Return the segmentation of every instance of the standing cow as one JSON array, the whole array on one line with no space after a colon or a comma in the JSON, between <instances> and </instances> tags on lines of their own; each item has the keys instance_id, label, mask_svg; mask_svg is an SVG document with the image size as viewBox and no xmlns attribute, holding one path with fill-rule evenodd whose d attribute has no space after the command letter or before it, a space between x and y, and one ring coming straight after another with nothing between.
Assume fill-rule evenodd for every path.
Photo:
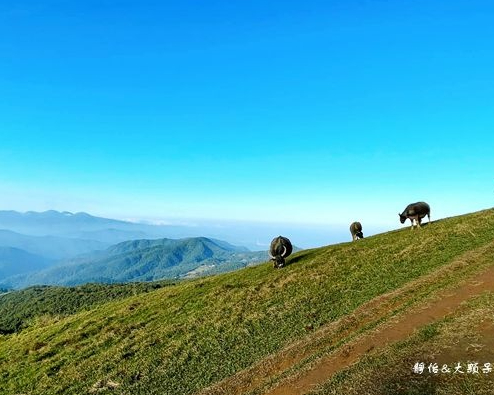
<instances>
[{"instance_id":1,"label":"standing cow","mask_svg":"<svg viewBox=\"0 0 494 395\"><path fill-rule=\"evenodd\" d=\"M291 243L289 239L282 236L280 236L273 239L271 243L269 253L270 259L274 261L274 268L282 268L285 264L285 258L289 256L292 252L293 248Z\"/></svg>"},{"instance_id":2,"label":"standing cow","mask_svg":"<svg viewBox=\"0 0 494 395\"><path fill-rule=\"evenodd\" d=\"M353 222L350 226L350 230L352 237L353 241L364 238L362 230L362 226L360 222Z\"/></svg>"},{"instance_id":3,"label":"standing cow","mask_svg":"<svg viewBox=\"0 0 494 395\"><path fill-rule=\"evenodd\" d=\"M400 218L400 221L402 224L405 223L406 219L410 219L412 224L411 230L415 229L414 228L414 221L416 221L416 226L420 228L422 218L424 218L427 214L430 224L430 207L427 203L423 202L419 202L415 203L409 204L401 214L398 214Z\"/></svg>"}]
</instances>

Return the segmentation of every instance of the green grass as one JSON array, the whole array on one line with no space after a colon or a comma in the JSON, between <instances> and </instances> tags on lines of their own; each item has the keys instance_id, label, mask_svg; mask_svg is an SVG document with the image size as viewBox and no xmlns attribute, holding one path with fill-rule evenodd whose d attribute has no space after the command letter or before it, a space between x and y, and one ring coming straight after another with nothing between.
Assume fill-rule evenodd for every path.
<instances>
[{"instance_id":1,"label":"green grass","mask_svg":"<svg viewBox=\"0 0 494 395\"><path fill-rule=\"evenodd\" d=\"M296 340L303 338L311 331L346 315L362 304L379 295L398 288L410 281L432 272L466 252L485 245L494 239L494 209L439 221L412 232L407 229L374 236L359 241L299 252L289 259L289 266L275 271L269 263L227 274L191 281L109 303L64 318L45 316L18 334L0 336L0 387L10 394L83 394L96 387L100 393L125 394L191 394L247 367ZM106 391L108 380L119 384L114 389Z\"/></svg>"},{"instance_id":2,"label":"green grass","mask_svg":"<svg viewBox=\"0 0 494 395\"><path fill-rule=\"evenodd\" d=\"M73 287L47 286L34 286L18 291L13 291L0 296L0 334L16 333L31 324L33 320L39 320L46 316L54 316L63 317L81 311L90 309L99 304L151 291L174 284L171 280L158 282L118 284L89 284Z\"/></svg>"}]
</instances>

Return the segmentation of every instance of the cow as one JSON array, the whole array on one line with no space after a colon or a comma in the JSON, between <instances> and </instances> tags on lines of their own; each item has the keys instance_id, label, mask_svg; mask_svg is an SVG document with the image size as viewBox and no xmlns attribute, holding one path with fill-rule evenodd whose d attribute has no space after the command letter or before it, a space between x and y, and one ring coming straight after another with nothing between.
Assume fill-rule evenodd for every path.
<instances>
[{"instance_id":1,"label":"cow","mask_svg":"<svg viewBox=\"0 0 494 395\"><path fill-rule=\"evenodd\" d=\"M289 239L282 236L278 236L272 240L270 247L269 253L270 259L274 261L274 268L282 268L285 264L285 258L289 256L292 252L293 248L291 243Z\"/></svg>"},{"instance_id":2,"label":"cow","mask_svg":"<svg viewBox=\"0 0 494 395\"><path fill-rule=\"evenodd\" d=\"M430 224L430 207L427 203L423 202L418 202L416 203L409 204L401 214L398 214L400 218L400 222L403 224L407 219L411 220L412 225L411 229L414 230L414 221L416 221L416 226L420 228L422 218L424 218L427 214Z\"/></svg>"},{"instance_id":3,"label":"cow","mask_svg":"<svg viewBox=\"0 0 494 395\"><path fill-rule=\"evenodd\" d=\"M362 230L362 226L360 222L353 222L350 226L350 230L352 237L353 241L364 238Z\"/></svg>"}]
</instances>

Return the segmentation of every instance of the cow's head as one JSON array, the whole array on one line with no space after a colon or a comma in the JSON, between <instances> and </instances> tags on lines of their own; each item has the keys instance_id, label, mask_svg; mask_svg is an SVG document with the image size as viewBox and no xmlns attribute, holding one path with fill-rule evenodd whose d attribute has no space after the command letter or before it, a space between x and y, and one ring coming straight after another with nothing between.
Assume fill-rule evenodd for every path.
<instances>
[{"instance_id":1,"label":"cow's head","mask_svg":"<svg viewBox=\"0 0 494 395\"><path fill-rule=\"evenodd\" d=\"M283 251L281 255L275 254L277 255L273 256L270 251L269 254L270 258L273 262L274 260L274 267L276 268L280 268L284 266L285 264L285 258L287 251L286 245L285 247L283 244Z\"/></svg>"},{"instance_id":2,"label":"cow's head","mask_svg":"<svg viewBox=\"0 0 494 395\"><path fill-rule=\"evenodd\" d=\"M359 238L364 238L363 233L362 231L358 231L360 232L356 232L356 236Z\"/></svg>"},{"instance_id":3,"label":"cow's head","mask_svg":"<svg viewBox=\"0 0 494 395\"><path fill-rule=\"evenodd\" d=\"M408 217L402 214L398 214L400 218L400 221L402 224L405 223L405 222L407 218Z\"/></svg>"}]
</instances>

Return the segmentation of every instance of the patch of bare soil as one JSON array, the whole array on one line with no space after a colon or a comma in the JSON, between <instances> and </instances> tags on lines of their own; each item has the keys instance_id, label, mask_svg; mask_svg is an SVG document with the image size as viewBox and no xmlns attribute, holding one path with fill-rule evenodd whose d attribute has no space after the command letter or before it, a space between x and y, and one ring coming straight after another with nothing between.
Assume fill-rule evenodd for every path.
<instances>
[{"instance_id":1,"label":"patch of bare soil","mask_svg":"<svg viewBox=\"0 0 494 395\"><path fill-rule=\"evenodd\" d=\"M485 321L471 328L471 333L475 334L478 338L475 342L470 339L462 339L458 344L452 344L437 355L435 355L434 360L441 366L444 364L451 364L452 362L463 361L470 361L472 362L477 361L490 362L494 361L494 323L491 321Z\"/></svg>"},{"instance_id":2,"label":"patch of bare soil","mask_svg":"<svg viewBox=\"0 0 494 395\"><path fill-rule=\"evenodd\" d=\"M466 253L449 264L428 275L414 281L395 291L377 297L361 306L351 314L321 328L301 340L291 344L279 352L269 356L253 366L199 392L198 395L238 395L264 389L268 386L272 378L283 374L317 352L333 346L357 333L368 325L387 318L396 310L412 299L417 291L440 281L469 266L479 264L479 259L494 256L494 242L478 249ZM311 368L287 379L265 393L271 395L298 395L307 393L330 378L333 374L347 367L358 360L361 356L374 350L378 350L391 343L405 339L417 329L444 317L457 309L461 303L488 290L494 290L494 266L473 276L469 280L454 288L442 291L434 302L430 302L404 314L379 327L371 333L367 333L337 349L332 353L314 362Z\"/></svg>"}]
</instances>

